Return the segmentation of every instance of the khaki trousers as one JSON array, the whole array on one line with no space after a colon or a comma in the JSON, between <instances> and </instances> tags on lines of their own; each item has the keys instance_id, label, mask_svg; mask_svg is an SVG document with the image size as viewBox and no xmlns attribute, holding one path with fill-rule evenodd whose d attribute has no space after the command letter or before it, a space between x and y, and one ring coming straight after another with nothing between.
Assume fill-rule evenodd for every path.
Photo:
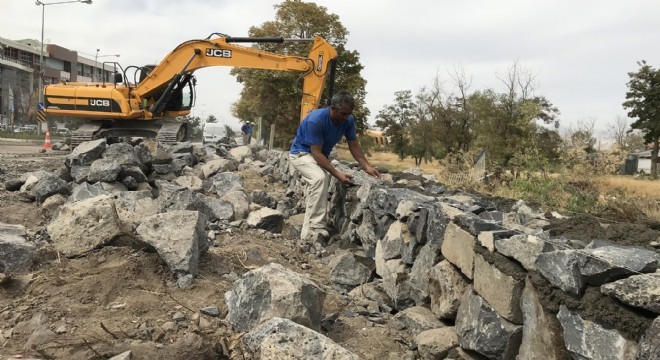
<instances>
[{"instance_id":1,"label":"khaki trousers","mask_svg":"<svg viewBox=\"0 0 660 360\"><path fill-rule=\"evenodd\" d=\"M301 234L301 239L305 240L309 237L320 231L327 232L326 228L327 222L328 188L330 180L329 174L318 165L311 154L307 153L301 153L297 154L290 154L290 160L291 164L301 175L306 184L305 195L305 214Z\"/></svg>"}]
</instances>

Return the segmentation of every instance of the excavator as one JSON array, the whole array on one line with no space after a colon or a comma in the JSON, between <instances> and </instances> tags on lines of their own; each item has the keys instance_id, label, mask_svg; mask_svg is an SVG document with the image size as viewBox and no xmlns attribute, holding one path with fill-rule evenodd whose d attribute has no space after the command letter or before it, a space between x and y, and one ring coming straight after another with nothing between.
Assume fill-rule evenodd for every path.
<instances>
[{"instance_id":1,"label":"excavator","mask_svg":"<svg viewBox=\"0 0 660 360\"><path fill-rule=\"evenodd\" d=\"M302 73L303 81L300 121L311 111L318 108L326 78L330 77L330 93L334 81L336 50L319 35L311 39L285 39L281 37L231 37L217 32L204 39L186 41L179 45L156 66L150 65L140 67L130 66L125 69L115 62L116 71L113 82L65 82L44 87L45 110L47 115L80 118L85 120L84 124L71 135L72 148L85 141L107 137L126 136L155 137L159 141L170 144L189 140L189 124L176 118L188 115L194 105L196 79L193 74L196 69L214 66L226 66L285 71L297 71ZM258 50L238 43L282 43L286 41L313 41L308 57L293 56ZM133 69L133 82L127 81L127 71Z\"/></svg>"}]
</instances>

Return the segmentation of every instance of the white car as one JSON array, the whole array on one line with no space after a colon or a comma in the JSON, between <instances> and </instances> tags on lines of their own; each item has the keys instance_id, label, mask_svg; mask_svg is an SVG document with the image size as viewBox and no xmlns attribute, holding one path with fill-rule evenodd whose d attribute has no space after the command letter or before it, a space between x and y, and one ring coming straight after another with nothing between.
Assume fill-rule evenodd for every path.
<instances>
[{"instance_id":1,"label":"white car","mask_svg":"<svg viewBox=\"0 0 660 360\"><path fill-rule=\"evenodd\" d=\"M18 128L18 132L37 132L37 126L35 125L26 125Z\"/></svg>"},{"instance_id":2,"label":"white car","mask_svg":"<svg viewBox=\"0 0 660 360\"><path fill-rule=\"evenodd\" d=\"M210 143L216 143L226 136L226 129L224 124L216 123L205 123L203 130L203 144Z\"/></svg>"}]
</instances>

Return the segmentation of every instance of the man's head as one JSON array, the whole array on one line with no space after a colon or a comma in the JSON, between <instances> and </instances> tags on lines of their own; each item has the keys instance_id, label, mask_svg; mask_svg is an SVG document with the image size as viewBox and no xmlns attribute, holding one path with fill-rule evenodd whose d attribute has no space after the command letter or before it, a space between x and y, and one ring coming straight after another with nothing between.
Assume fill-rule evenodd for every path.
<instances>
[{"instance_id":1,"label":"man's head","mask_svg":"<svg viewBox=\"0 0 660 360\"><path fill-rule=\"evenodd\" d=\"M339 91L333 96L331 100L330 111L330 116L331 120L336 123L340 123L348 119L352 112L355 106L355 102L352 96L349 92L345 91Z\"/></svg>"}]
</instances>

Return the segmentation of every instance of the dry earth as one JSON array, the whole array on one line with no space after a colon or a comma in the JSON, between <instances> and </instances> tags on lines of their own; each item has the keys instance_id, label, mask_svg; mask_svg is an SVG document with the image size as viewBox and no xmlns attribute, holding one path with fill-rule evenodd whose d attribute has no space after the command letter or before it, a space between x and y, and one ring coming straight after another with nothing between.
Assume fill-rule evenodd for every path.
<instances>
[{"instance_id":1,"label":"dry earth","mask_svg":"<svg viewBox=\"0 0 660 360\"><path fill-rule=\"evenodd\" d=\"M190 289L181 290L176 285L176 279L156 253L128 246L120 239L115 243L81 257L69 259L58 255L42 235L51 215L15 193L8 192L0 185L0 222L27 226L29 238L40 243L40 255L30 274L18 277L0 279L0 359L19 358L60 359L105 359L131 349L134 359L224 359L231 351L231 341L236 337L223 319L226 309L224 295L236 278L249 270L274 262L308 276L327 292L324 308L326 314L339 313L338 319L325 334L339 344L366 359L414 359L412 339L405 331L398 331L389 325L370 322L364 316L355 316L356 304L345 299L330 280L327 260L296 251L289 233L285 231L282 237L273 237L258 231L235 229L217 236L213 247L202 258L198 276ZM39 146L0 143L0 183L38 169L54 171L63 164L63 156L38 157ZM556 234L579 240L601 236L611 239L639 239L640 244L649 242L648 236L657 237L659 233L644 226L622 224L606 229L597 220L580 218L576 221L564 221L553 224ZM283 185L266 181L254 172L242 173L247 194L259 188L272 194L284 192ZM42 322L59 335L51 339L46 339L36 352L25 348L30 331ZM200 309L215 305L220 311L219 318L200 314ZM174 322L172 318L184 315L185 321Z\"/></svg>"},{"instance_id":2,"label":"dry earth","mask_svg":"<svg viewBox=\"0 0 660 360\"><path fill-rule=\"evenodd\" d=\"M121 239L114 244L80 257L69 259L58 255L45 239L41 241L40 257L29 275L3 280L0 289L0 332L13 331L10 338L0 336L0 359L33 357L41 359L104 359L131 349L134 359L223 359L234 336L222 318L226 311L224 295L236 278L249 270L274 262L308 276L327 291L324 307L325 314L348 312L349 316L340 316L325 335L365 359L401 359L411 355L409 336L385 325L368 322L365 317L349 315L355 304L344 300L329 279L327 260L295 251L291 239L271 237L257 231L234 229L232 233L218 234L214 246L202 257L198 276L190 289L181 290L176 285L176 278L155 252L123 246ZM54 171L63 164L63 156L42 157L35 155L40 146L10 145L0 144L0 183L28 172L40 169ZM27 226L30 239L39 239L51 217L46 211L15 193L9 192L0 184L0 222ZM34 322L45 321L49 329L60 334L44 343L38 352L25 350L26 341L35 325L29 323L32 318ZM284 191L282 184L268 184L254 172L242 173L246 192L261 188L271 193ZM221 317L202 315L199 310L212 305L220 309ZM186 321L173 323L173 316L186 315Z\"/></svg>"}]
</instances>

